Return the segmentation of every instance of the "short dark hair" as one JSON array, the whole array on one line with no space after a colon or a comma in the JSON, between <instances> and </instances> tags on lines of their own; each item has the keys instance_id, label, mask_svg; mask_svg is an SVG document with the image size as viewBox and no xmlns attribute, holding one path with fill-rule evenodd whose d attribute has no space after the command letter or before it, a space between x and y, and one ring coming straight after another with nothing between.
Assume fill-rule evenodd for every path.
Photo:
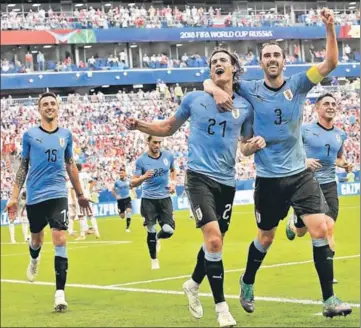
<instances>
[{"instance_id":1,"label":"short dark hair","mask_svg":"<svg viewBox=\"0 0 361 328\"><path fill-rule=\"evenodd\" d=\"M120 167L120 171L119 169L120 172L124 171L125 172L126 171L124 167Z\"/></svg>"},{"instance_id":2,"label":"short dark hair","mask_svg":"<svg viewBox=\"0 0 361 328\"><path fill-rule=\"evenodd\" d=\"M79 172L82 170L82 164L80 163L76 163L76 166Z\"/></svg>"},{"instance_id":3,"label":"short dark hair","mask_svg":"<svg viewBox=\"0 0 361 328\"><path fill-rule=\"evenodd\" d=\"M269 41L271 42L267 42L263 44L262 43L262 47L260 51L259 57L260 61L262 60L262 56L263 50L266 46L273 45L275 45L279 47L282 51L282 55L284 59L286 58L285 51L281 45L276 41Z\"/></svg>"},{"instance_id":4,"label":"short dark hair","mask_svg":"<svg viewBox=\"0 0 361 328\"><path fill-rule=\"evenodd\" d=\"M147 141L150 142L151 141L153 136L149 135L148 134Z\"/></svg>"},{"instance_id":5,"label":"short dark hair","mask_svg":"<svg viewBox=\"0 0 361 328\"><path fill-rule=\"evenodd\" d=\"M40 106L40 103L43 98L48 97L53 97L56 101L57 99L57 97L55 93L50 92L46 92L42 94L41 94L38 101L38 106Z\"/></svg>"},{"instance_id":6,"label":"short dark hair","mask_svg":"<svg viewBox=\"0 0 361 328\"><path fill-rule=\"evenodd\" d=\"M336 102L336 100L335 96L330 93L326 93L322 95L317 98L315 103L317 104L321 101L326 97L332 97Z\"/></svg>"},{"instance_id":7,"label":"short dark hair","mask_svg":"<svg viewBox=\"0 0 361 328\"><path fill-rule=\"evenodd\" d=\"M244 73L244 69L241 66L240 61L237 55L231 53L227 50L223 48L215 48L215 49L209 58L209 68L211 68L212 57L218 53L224 53L228 55L231 59L231 64L236 67L236 72L234 72L233 77L233 88L236 93L239 93L239 84L240 76Z\"/></svg>"}]
</instances>

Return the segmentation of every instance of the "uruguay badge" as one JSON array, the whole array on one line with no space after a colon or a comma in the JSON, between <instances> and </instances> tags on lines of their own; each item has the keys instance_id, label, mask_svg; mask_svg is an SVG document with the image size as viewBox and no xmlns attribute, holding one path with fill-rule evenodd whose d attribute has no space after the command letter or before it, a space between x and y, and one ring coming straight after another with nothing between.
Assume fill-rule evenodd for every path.
<instances>
[{"instance_id":1,"label":"uruguay badge","mask_svg":"<svg viewBox=\"0 0 361 328\"><path fill-rule=\"evenodd\" d=\"M234 119L238 119L240 115L239 109L237 108L233 108L232 111L232 115Z\"/></svg>"},{"instance_id":2,"label":"uruguay badge","mask_svg":"<svg viewBox=\"0 0 361 328\"><path fill-rule=\"evenodd\" d=\"M63 147L64 147L65 143L65 139L63 138L59 138L60 146Z\"/></svg>"},{"instance_id":3,"label":"uruguay badge","mask_svg":"<svg viewBox=\"0 0 361 328\"><path fill-rule=\"evenodd\" d=\"M291 101L293 98L293 94L291 90L292 89L288 89L283 92L283 93L285 97L288 101Z\"/></svg>"}]
</instances>

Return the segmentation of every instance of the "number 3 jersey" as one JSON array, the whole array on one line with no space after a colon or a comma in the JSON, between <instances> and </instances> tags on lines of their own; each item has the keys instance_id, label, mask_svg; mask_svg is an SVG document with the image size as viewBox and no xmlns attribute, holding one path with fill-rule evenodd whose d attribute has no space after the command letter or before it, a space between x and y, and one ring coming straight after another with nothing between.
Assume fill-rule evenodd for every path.
<instances>
[{"instance_id":1,"label":"number 3 jersey","mask_svg":"<svg viewBox=\"0 0 361 328\"><path fill-rule=\"evenodd\" d=\"M190 118L190 132L188 146L188 161L187 165L189 170L202 174L222 184L235 187L235 161L237 152L239 137L252 137L253 109L249 102L236 94L234 96L234 106L235 108L233 112L220 112L212 96L203 91L195 91L186 95L176 113L176 119L180 121L184 121Z\"/></svg>"},{"instance_id":2,"label":"number 3 jersey","mask_svg":"<svg viewBox=\"0 0 361 328\"><path fill-rule=\"evenodd\" d=\"M253 105L254 111L254 122L253 127L255 136L260 136L264 138L266 143L266 147L256 152L255 157L257 176L262 177L282 177L291 176L301 172L306 169L306 156L302 141L301 128L303 117L303 106L307 93L315 84L311 82L313 67L308 71L286 77L283 85L276 89L268 87L263 79L255 81L240 81L240 93L244 97Z\"/></svg>"},{"instance_id":3,"label":"number 3 jersey","mask_svg":"<svg viewBox=\"0 0 361 328\"><path fill-rule=\"evenodd\" d=\"M321 185L332 182L336 180L336 174L335 170L337 157L343 155L343 145L347 137L346 133L340 129L334 127L330 129L326 129L315 121L314 123L304 124L302 127L302 136L307 156L307 158L311 158L318 159L322 167L314 172L315 176Z\"/></svg>"},{"instance_id":4,"label":"number 3 jersey","mask_svg":"<svg viewBox=\"0 0 361 328\"><path fill-rule=\"evenodd\" d=\"M151 178L144 181L142 185L142 198L153 199L163 199L169 197L169 192L168 188L169 182L169 172L175 169L174 158L173 154L167 151L162 151L157 159L150 156L147 152L140 156L136 161L136 166L135 175L138 176L144 175L148 170L154 170L154 174Z\"/></svg>"},{"instance_id":5,"label":"number 3 jersey","mask_svg":"<svg viewBox=\"0 0 361 328\"><path fill-rule=\"evenodd\" d=\"M40 127L33 127L24 133L22 141L22 159L29 159L29 170L26 182L27 198L27 205L33 205L50 199L63 198L67 198L68 193L66 188L65 161L72 157L72 135L70 130L58 127L55 131L51 132L46 131Z\"/></svg>"}]
</instances>

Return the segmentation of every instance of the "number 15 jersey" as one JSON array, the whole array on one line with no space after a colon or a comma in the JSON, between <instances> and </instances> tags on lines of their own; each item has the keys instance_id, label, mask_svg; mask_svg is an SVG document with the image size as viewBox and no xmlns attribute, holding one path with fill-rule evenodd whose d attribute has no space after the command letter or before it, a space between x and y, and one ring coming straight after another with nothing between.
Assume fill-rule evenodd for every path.
<instances>
[{"instance_id":1,"label":"number 15 jersey","mask_svg":"<svg viewBox=\"0 0 361 328\"><path fill-rule=\"evenodd\" d=\"M303 106L307 93L314 85L308 77L309 71L293 75L289 77L285 77L285 82L280 88L274 89L267 86L264 80L250 81L240 81L241 95L247 99L253 106L254 110L254 123L253 127L255 136L262 136L266 142L266 147L256 152L255 157L257 176L273 178L291 176L301 172L306 169L306 156L302 141L301 126L303 118Z\"/></svg>"},{"instance_id":2,"label":"number 15 jersey","mask_svg":"<svg viewBox=\"0 0 361 328\"><path fill-rule=\"evenodd\" d=\"M22 159L29 159L30 167L26 181L27 199L27 205L33 205L50 199L63 198L67 198L68 194L66 186L65 171L65 160L72 158L72 135L69 129L59 128L52 132L48 132L40 127L33 127L24 133L22 141Z\"/></svg>"}]
</instances>

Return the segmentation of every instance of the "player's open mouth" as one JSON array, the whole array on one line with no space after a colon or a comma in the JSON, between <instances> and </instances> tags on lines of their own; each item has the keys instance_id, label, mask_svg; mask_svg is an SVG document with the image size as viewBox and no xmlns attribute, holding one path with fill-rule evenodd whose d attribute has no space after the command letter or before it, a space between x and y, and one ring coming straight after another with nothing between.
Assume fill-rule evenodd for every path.
<instances>
[{"instance_id":1,"label":"player's open mouth","mask_svg":"<svg viewBox=\"0 0 361 328\"><path fill-rule=\"evenodd\" d=\"M223 68L217 68L215 71L215 72L217 75L221 75L225 72Z\"/></svg>"}]
</instances>

